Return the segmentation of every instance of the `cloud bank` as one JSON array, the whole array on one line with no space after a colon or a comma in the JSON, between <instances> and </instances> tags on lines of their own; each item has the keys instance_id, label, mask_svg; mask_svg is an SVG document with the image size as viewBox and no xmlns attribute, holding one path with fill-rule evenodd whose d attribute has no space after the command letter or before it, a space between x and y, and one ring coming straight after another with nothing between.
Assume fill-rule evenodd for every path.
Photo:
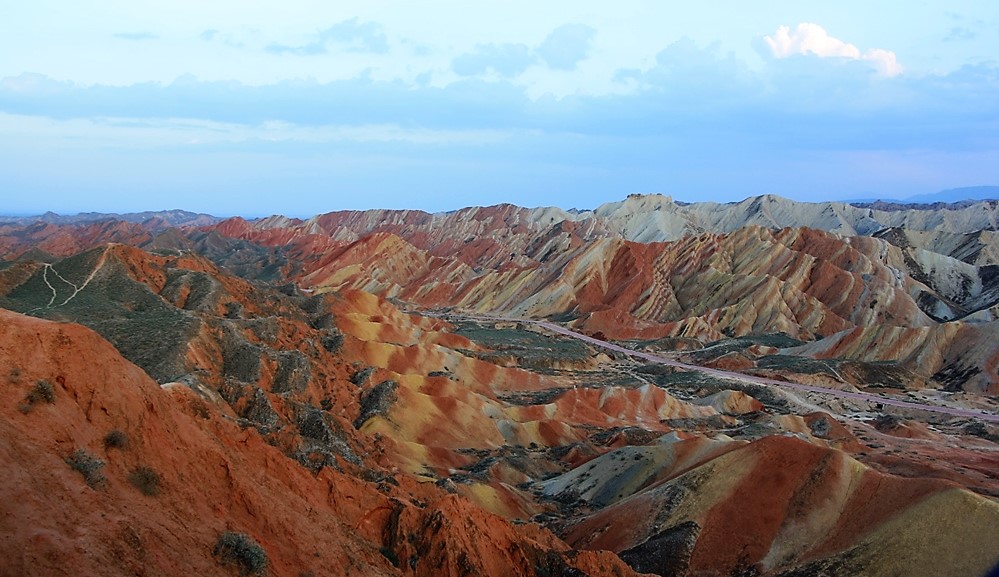
<instances>
[{"instance_id":1,"label":"cloud bank","mask_svg":"<svg viewBox=\"0 0 999 577\"><path fill-rule=\"evenodd\" d=\"M307 42L295 45L273 43L265 47L267 51L276 54L316 55L327 54L331 49L338 49L349 52L384 54L388 52L389 47L386 35L379 24L372 22L360 22L358 18L353 18L338 23L328 28L315 33ZM215 34L211 34L206 40L211 40Z\"/></svg>"},{"instance_id":2,"label":"cloud bank","mask_svg":"<svg viewBox=\"0 0 999 577\"><path fill-rule=\"evenodd\" d=\"M537 55L551 68L561 70L574 70L578 64L588 56L591 44L596 34L596 30L586 25L580 24L567 24L557 28L550 33L537 49Z\"/></svg>"},{"instance_id":3,"label":"cloud bank","mask_svg":"<svg viewBox=\"0 0 999 577\"><path fill-rule=\"evenodd\" d=\"M491 71L505 77L512 77L520 75L535 61L535 57L530 49L524 44L505 43L507 44L495 44L477 45L473 51L459 56L452 61L452 70L460 76L475 76L485 74Z\"/></svg>"},{"instance_id":4,"label":"cloud bank","mask_svg":"<svg viewBox=\"0 0 999 577\"><path fill-rule=\"evenodd\" d=\"M461 76L479 76L492 71L504 77L511 78L521 75L532 65L540 61L553 70L571 71L576 69L579 63L587 58L597 30L582 24L567 24L554 29L538 46L533 48L521 43L487 44L478 44L473 51L457 56L452 62L452 71Z\"/></svg>"},{"instance_id":5,"label":"cloud bank","mask_svg":"<svg viewBox=\"0 0 999 577\"><path fill-rule=\"evenodd\" d=\"M384 206L448 209L463 205L503 202L589 207L631 192L665 192L682 199L734 200L769 192L804 198L899 197L956 186L999 182L999 66L986 61L931 75L901 68L893 52L859 47L829 35L820 25L805 24L757 37L766 59L750 63L720 45L685 38L656 44L644 57L609 66L597 30L577 23L538 28L533 41L468 44L448 52L434 45L408 62L412 73L392 75L377 68L413 51L407 39L391 37L379 23L352 18L305 36L281 40L200 26L191 39L226 58L276 62L295 70L280 81L207 81L188 74L166 82L107 84L64 81L44 74L22 73L0 78L0 190L10 191L11 203L63 198L79 200L79 209L96 209L93 198L127 199L146 203L133 209L176 207L223 213L253 195L272 200L271 211L303 215L332 209ZM345 60L353 60L358 71L334 80L311 80L307 72ZM602 74L609 89L582 90L576 82ZM564 83L560 91L535 90L537 78Z\"/></svg>"},{"instance_id":6,"label":"cloud bank","mask_svg":"<svg viewBox=\"0 0 999 577\"><path fill-rule=\"evenodd\" d=\"M817 24L804 22L797 25L793 31L787 26L780 26L774 34L766 36L762 39L773 57L780 59L798 55L809 55L821 58L836 58L861 61L869 63L883 76L892 77L901 74L903 70L894 52L878 48L870 49L864 52L854 45L829 35L825 29Z\"/></svg>"}]
</instances>

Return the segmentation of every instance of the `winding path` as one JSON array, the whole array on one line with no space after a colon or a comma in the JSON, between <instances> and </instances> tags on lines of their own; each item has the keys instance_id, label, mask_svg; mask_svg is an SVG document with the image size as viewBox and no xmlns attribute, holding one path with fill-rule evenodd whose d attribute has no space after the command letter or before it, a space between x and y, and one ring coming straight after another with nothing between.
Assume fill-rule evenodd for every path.
<instances>
[{"instance_id":1,"label":"winding path","mask_svg":"<svg viewBox=\"0 0 999 577\"><path fill-rule=\"evenodd\" d=\"M975 418L992 422L999 422L999 415L982 411L924 404L859 392L845 391L767 378L684 363L664 356L631 349L579 333L548 321L516 318L483 316L466 316L470 320L485 320L526 323L535 325L549 331L615 352L642 359L649 362L697 372L717 378L730 379L762 385L813 393L892 406L912 410L926 411L965 418Z\"/></svg>"},{"instance_id":2,"label":"winding path","mask_svg":"<svg viewBox=\"0 0 999 577\"><path fill-rule=\"evenodd\" d=\"M575 332L550 322L522 319L516 319L520 322L530 323L550 331L612 351L625 354L651 362L691 371L697 371L713 377L739 380L767 386L772 386L888 405L907 409L928 411L966 418L976 418L987 421L999 422L999 415L975 410L924 404L864 393L832 389L767 378L684 363L662 356L630 349Z\"/></svg>"},{"instance_id":3,"label":"winding path","mask_svg":"<svg viewBox=\"0 0 999 577\"><path fill-rule=\"evenodd\" d=\"M42 263L43 267L43 281L52 292L52 295L47 305L43 307L37 307L28 311L29 314L38 310L47 309L64 306L74 298L85 288L86 288L106 262L107 250L105 247L94 268L79 286L63 277L54 267L51 263ZM58 296L58 291L50 282L48 276L50 270L56 277L64 283L72 287L73 291L61 304L54 304Z\"/></svg>"}]
</instances>

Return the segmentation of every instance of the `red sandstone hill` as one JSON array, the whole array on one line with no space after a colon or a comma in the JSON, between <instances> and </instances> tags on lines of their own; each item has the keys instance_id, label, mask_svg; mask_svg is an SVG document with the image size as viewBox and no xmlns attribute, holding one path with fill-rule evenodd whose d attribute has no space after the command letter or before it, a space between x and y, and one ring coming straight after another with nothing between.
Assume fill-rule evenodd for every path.
<instances>
[{"instance_id":1,"label":"red sandstone hill","mask_svg":"<svg viewBox=\"0 0 999 577\"><path fill-rule=\"evenodd\" d=\"M254 428L243 428L183 385L159 386L96 334L78 325L53 323L0 310L0 366L6 366L0 410L0 459L4 464L0 548L2 575L220 574L226 554L212 554L226 530L247 535L263 549L269 575L560 575L574 567L589 575L632 575L620 561L606 553L575 553L547 531L534 527L516 528L460 498L400 476L390 485L367 482L325 467L315 476L264 441ZM230 556L238 561L257 554L240 549ZM42 380L52 386L46 393L32 395Z\"/></svg>"},{"instance_id":2,"label":"red sandstone hill","mask_svg":"<svg viewBox=\"0 0 999 577\"><path fill-rule=\"evenodd\" d=\"M613 511L641 495L675 495L677 480L696 473L711 491L681 485L689 508L742 478L728 461L780 433L807 439L808 449L790 445L764 455L786 454L788 492L771 495L764 485L748 482L734 494L795 504L821 469L809 465L816 449L855 473L868 470L839 451L855 452L874 467L915 477L948 478L986 493L992 489L976 473L988 468L982 448L953 449L949 459L968 470L957 475L935 468L923 446L885 441L880 451L829 417L786 414L802 401L756 390L731 390L722 382L675 380L634 364L509 323L461 325L405 313L382 297L352 288L310 297L286 286L280 292L233 276L199 255L156 255L125 245L107 245L57 262L16 265L1 272L4 301L38 315L88 323L161 381L159 386L94 333L74 324L57 324L3 311L2 363L8 367L3 459L14 472L9 502L22 504L4 520L13 528L7 546L20 571L46 573L75 564L112 575L147 566L169 574L217 567L213 548L225 530L247 534L265 550L275 574L329 573L328 557L344 575L448 570L476 574L560 574L575 566L592 575L628 573L616 556L580 550L608 546L639 571L678 566L655 545L680 534L692 555L710 548L732 521L707 509L684 517L629 517L628 531L657 519L657 529L628 541L601 541L624 530L600 520L624 518ZM886 556L907 551L911 540L891 541L882 530L898 515L914 523L971 507L949 531L975 551L988 550L972 537L991 521L991 502L943 482L887 477L870 470L862 475L898 488L893 506L868 519L846 507L823 522L870 526L827 547L812 537L789 549L780 538L750 533L764 551L731 564L721 552L691 556L686 567L725 572L757 567L769 575L821 567L881 567L869 555L842 565L843 556L874 539ZM807 500L771 518L754 504L745 514L781 526L821 505ZM575 544L575 550L534 524L510 526L529 518L547 522ZM106 446L105 437L114 430L128 440L127 447ZM53 384L51 405L35 388L41 379ZM159 480L157 496L140 493L153 473ZM921 505L938 494L943 496L939 510ZM639 260L649 245L626 245ZM633 451L627 468L618 460L622 450ZM990 558L959 553L979 566ZM63 516L45 513L58 502ZM953 442L942 433L935 447ZM713 433L725 428L734 438Z\"/></svg>"},{"instance_id":3,"label":"red sandstone hill","mask_svg":"<svg viewBox=\"0 0 999 577\"><path fill-rule=\"evenodd\" d=\"M47 321L0 310L0 379L7 392L0 407L0 458L14 481L0 485L4 510L0 557L13 559L10 574L52 574L77 566L92 574L217 572L225 556L212 553L224 531L245 533L266 552L272 574L628 575L632 570L681 575L975 575L994 562L999 431L984 423L722 379L636 361L517 322L407 313L435 309L553 319L573 328L702 364L849 391L867 389L930 402L995 410L988 395L997 393L997 280L989 231L929 236L910 229L887 229L870 238L877 224L933 224L961 231L973 214L882 215L802 210L768 197L740 206L688 209L652 198L636 198L586 214L502 206L435 215L410 211L344 212L303 220L275 217L180 230L118 223L0 227L0 305ZM793 217L840 231L774 227ZM104 440L117 429L127 446Z\"/></svg>"}]
</instances>

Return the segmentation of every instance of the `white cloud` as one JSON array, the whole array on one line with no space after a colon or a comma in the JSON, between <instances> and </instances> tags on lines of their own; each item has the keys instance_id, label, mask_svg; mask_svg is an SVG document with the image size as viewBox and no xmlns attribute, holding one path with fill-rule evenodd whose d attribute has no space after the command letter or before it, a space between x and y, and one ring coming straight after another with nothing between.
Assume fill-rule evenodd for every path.
<instances>
[{"instance_id":1,"label":"white cloud","mask_svg":"<svg viewBox=\"0 0 999 577\"><path fill-rule=\"evenodd\" d=\"M890 77L900 75L903 71L903 67L898 63L897 58L894 52L882 49L870 49L863 55L862 59L871 63L882 75Z\"/></svg>"},{"instance_id":2,"label":"white cloud","mask_svg":"<svg viewBox=\"0 0 999 577\"><path fill-rule=\"evenodd\" d=\"M125 148L130 150L175 148L194 145L238 147L263 143L303 144L316 145L342 143L352 144L369 143L401 143L417 145L441 145L482 146L504 142L514 136L517 132L498 129L442 129L405 127L395 124L323 125L302 125L279 121L271 121L253 125L185 118L146 119L140 118L104 117L69 119L55 119L0 112L0 137L14 137L22 141L43 142L46 147L58 146L69 147L76 142L86 142L108 148Z\"/></svg>"},{"instance_id":3,"label":"white cloud","mask_svg":"<svg viewBox=\"0 0 999 577\"><path fill-rule=\"evenodd\" d=\"M776 58L784 58L798 54L811 54L821 57L841 57L855 59L860 58L860 51L857 47L830 36L821 26L811 23L799 23L793 33L788 26L780 26L774 36L766 36L764 40Z\"/></svg>"},{"instance_id":4,"label":"white cloud","mask_svg":"<svg viewBox=\"0 0 999 577\"><path fill-rule=\"evenodd\" d=\"M876 48L863 52L856 46L829 35L826 30L817 24L804 22L797 25L793 31L787 26L780 26L775 33L764 37L764 42L774 57L780 59L796 55L811 55L823 58L840 58L850 60L858 60L867 62L885 76L895 76L901 73L903 69L893 51Z\"/></svg>"}]
</instances>

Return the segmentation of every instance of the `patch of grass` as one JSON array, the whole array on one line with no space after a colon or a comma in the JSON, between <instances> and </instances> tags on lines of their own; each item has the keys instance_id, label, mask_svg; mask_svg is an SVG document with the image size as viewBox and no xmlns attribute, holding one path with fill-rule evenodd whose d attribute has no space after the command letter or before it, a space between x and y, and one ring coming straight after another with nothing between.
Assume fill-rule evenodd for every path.
<instances>
[{"instance_id":1,"label":"patch of grass","mask_svg":"<svg viewBox=\"0 0 999 577\"><path fill-rule=\"evenodd\" d=\"M83 449L77 449L64 461L73 469L82 474L88 485L92 488L97 488L105 485L106 479L101 470L105 466L105 462L93 456Z\"/></svg>"},{"instance_id":2,"label":"patch of grass","mask_svg":"<svg viewBox=\"0 0 999 577\"><path fill-rule=\"evenodd\" d=\"M808 357L802 357L790 355L768 355L757 360L757 366L762 369L785 370L806 374L824 374L833 378L839 378L834 368L840 364L838 360L815 359Z\"/></svg>"},{"instance_id":3,"label":"patch of grass","mask_svg":"<svg viewBox=\"0 0 999 577\"><path fill-rule=\"evenodd\" d=\"M220 535L213 550L213 555L219 558L221 563L235 565L239 568L242 575L264 575L268 564L268 558L265 551L253 538L246 534L230 531L226 531Z\"/></svg>"},{"instance_id":4,"label":"patch of grass","mask_svg":"<svg viewBox=\"0 0 999 577\"><path fill-rule=\"evenodd\" d=\"M583 361L591 357L593 350L582 342L570 338L552 336L523 328L497 328L495 323L479 323L469 321L456 323L454 332L490 349L490 352L472 354L483 360L500 360L512 357L523 367L534 369L549 368L554 360L565 361Z\"/></svg>"},{"instance_id":5,"label":"patch of grass","mask_svg":"<svg viewBox=\"0 0 999 577\"><path fill-rule=\"evenodd\" d=\"M765 334L746 335L739 337L719 340L707 343L704 347L710 347L730 344L739 346L739 348L745 348L754 344L782 349L795 347L803 345L806 342L794 338L784 333L771 333Z\"/></svg>"},{"instance_id":6,"label":"patch of grass","mask_svg":"<svg viewBox=\"0 0 999 577\"><path fill-rule=\"evenodd\" d=\"M125 449L128 445L128 438L126 433L119 429L114 429L105 435L103 441L105 449Z\"/></svg>"},{"instance_id":7,"label":"patch of grass","mask_svg":"<svg viewBox=\"0 0 999 577\"><path fill-rule=\"evenodd\" d=\"M55 402L54 388L50 382L44 379L40 379L35 385L27 394L24 401L19 408L21 412L26 414L31 411L36 404L43 402L51 404Z\"/></svg>"},{"instance_id":8,"label":"patch of grass","mask_svg":"<svg viewBox=\"0 0 999 577\"><path fill-rule=\"evenodd\" d=\"M147 466L138 466L129 473L128 481L145 496L154 496L159 493L161 478L159 474L153 469Z\"/></svg>"}]
</instances>

